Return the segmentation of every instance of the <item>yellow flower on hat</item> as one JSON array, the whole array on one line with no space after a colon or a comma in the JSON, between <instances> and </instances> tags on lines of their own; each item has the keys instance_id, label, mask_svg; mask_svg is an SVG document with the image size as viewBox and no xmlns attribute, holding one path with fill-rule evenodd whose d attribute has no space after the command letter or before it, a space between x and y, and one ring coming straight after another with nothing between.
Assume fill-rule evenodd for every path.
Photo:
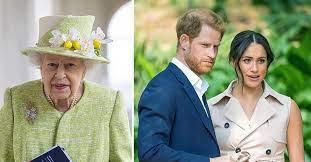
<instances>
[{"instance_id":1,"label":"yellow flower on hat","mask_svg":"<svg viewBox=\"0 0 311 162\"><path fill-rule=\"evenodd\" d=\"M100 56L101 44L106 44L112 42L112 40L107 38L105 38L105 34L104 33L100 27L97 27L96 31L92 31L91 36L88 38L80 38L80 34L79 31L74 28L70 28L66 34L62 33L58 30L53 30L52 33L53 37L49 39L49 43L51 44L51 47L63 47L67 49L74 50L74 51L87 56L92 57L96 56Z\"/></svg>"},{"instance_id":2,"label":"yellow flower on hat","mask_svg":"<svg viewBox=\"0 0 311 162\"><path fill-rule=\"evenodd\" d=\"M74 49L79 50L81 49L81 45L79 41L74 41L72 42Z\"/></svg>"},{"instance_id":3,"label":"yellow flower on hat","mask_svg":"<svg viewBox=\"0 0 311 162\"><path fill-rule=\"evenodd\" d=\"M97 27L96 32L94 30L91 35L91 39L93 40L93 44L95 49L100 49L101 45L102 44L106 44L112 42L112 40L108 38L104 38L106 37L104 33L100 27Z\"/></svg>"},{"instance_id":4,"label":"yellow flower on hat","mask_svg":"<svg viewBox=\"0 0 311 162\"><path fill-rule=\"evenodd\" d=\"M101 41L99 39L95 39L94 38L93 43L95 49L100 49L101 45Z\"/></svg>"},{"instance_id":5,"label":"yellow flower on hat","mask_svg":"<svg viewBox=\"0 0 311 162\"><path fill-rule=\"evenodd\" d=\"M72 46L73 45L71 41L67 40L66 42L65 40L64 46L65 48L70 49Z\"/></svg>"},{"instance_id":6,"label":"yellow flower on hat","mask_svg":"<svg viewBox=\"0 0 311 162\"><path fill-rule=\"evenodd\" d=\"M68 33L66 34L61 33L59 30L54 30L51 32L53 36L53 37L49 39L49 43L51 44L51 47L60 47L62 46L68 49L71 49L73 46L73 42L76 42L74 47L76 50L75 46L78 47L77 42L79 42L79 38L80 34L79 31L74 28L70 28L68 31Z\"/></svg>"}]
</instances>

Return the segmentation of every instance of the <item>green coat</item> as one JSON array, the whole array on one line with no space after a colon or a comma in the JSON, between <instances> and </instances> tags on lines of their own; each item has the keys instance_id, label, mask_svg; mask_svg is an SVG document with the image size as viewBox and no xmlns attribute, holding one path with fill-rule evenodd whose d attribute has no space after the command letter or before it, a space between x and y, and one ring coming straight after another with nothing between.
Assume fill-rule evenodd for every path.
<instances>
[{"instance_id":1,"label":"green coat","mask_svg":"<svg viewBox=\"0 0 311 162\"><path fill-rule=\"evenodd\" d=\"M41 80L36 80L25 83L6 90L5 94L4 105L0 111L0 162L9 162L14 161L19 162L28 161L44 152L56 144L64 147L67 152L74 162L86 162L90 161L94 162L123 161L127 162L132 161L132 142L127 114L121 103L120 97L120 93L88 81L84 81L84 93L79 102L71 109L64 113L57 111L47 100L43 92L43 86ZM27 118L25 114L26 110L30 108L29 103L37 108L37 114L35 119L31 123Z\"/></svg>"}]
</instances>

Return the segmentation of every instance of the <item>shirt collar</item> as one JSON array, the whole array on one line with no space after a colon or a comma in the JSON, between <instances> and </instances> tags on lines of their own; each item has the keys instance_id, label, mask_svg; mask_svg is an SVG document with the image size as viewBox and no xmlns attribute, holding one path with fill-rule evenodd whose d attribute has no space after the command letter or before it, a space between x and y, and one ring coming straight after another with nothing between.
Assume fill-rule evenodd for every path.
<instances>
[{"instance_id":1,"label":"shirt collar","mask_svg":"<svg viewBox=\"0 0 311 162\"><path fill-rule=\"evenodd\" d=\"M180 61L176 58L174 57L171 62L177 66L186 76L188 80L189 80L191 84L196 90L200 91L201 95L203 95L207 90L209 86L208 82L201 77L197 76L196 74Z\"/></svg>"},{"instance_id":2,"label":"shirt collar","mask_svg":"<svg viewBox=\"0 0 311 162\"><path fill-rule=\"evenodd\" d=\"M266 97L271 96L278 100L281 104L285 104L286 102L286 101L282 95L272 89L264 79L264 91L261 97L268 98ZM229 85L226 90L221 93L218 95L212 98L210 102L212 105L216 104L222 100L223 98L227 97L231 98L232 97L231 93L233 88L234 87L237 80L233 80Z\"/></svg>"}]
</instances>

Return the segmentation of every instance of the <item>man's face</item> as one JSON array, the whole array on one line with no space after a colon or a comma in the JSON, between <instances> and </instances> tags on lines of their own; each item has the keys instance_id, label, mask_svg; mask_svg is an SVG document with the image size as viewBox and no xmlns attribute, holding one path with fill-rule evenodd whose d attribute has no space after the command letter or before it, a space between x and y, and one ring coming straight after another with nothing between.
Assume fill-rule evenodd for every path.
<instances>
[{"instance_id":1,"label":"man's face","mask_svg":"<svg viewBox=\"0 0 311 162\"><path fill-rule=\"evenodd\" d=\"M218 31L207 25L203 25L199 34L199 35L191 40L189 39L188 45L182 44L185 46L184 49L185 53L184 54L184 59L186 63L191 70L198 75L201 75L206 73L210 71L212 68L215 62L216 56L218 51L218 47L220 43L221 39L221 33Z\"/></svg>"}]
</instances>

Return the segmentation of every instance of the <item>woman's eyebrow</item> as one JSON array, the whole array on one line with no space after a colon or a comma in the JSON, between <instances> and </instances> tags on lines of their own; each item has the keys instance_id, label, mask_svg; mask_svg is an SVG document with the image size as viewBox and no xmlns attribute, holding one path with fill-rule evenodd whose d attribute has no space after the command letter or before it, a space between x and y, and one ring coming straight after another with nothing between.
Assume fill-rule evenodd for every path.
<instances>
[{"instance_id":1,"label":"woman's eyebrow","mask_svg":"<svg viewBox=\"0 0 311 162\"><path fill-rule=\"evenodd\" d=\"M248 56L242 56L242 58L252 58L254 57Z\"/></svg>"},{"instance_id":2,"label":"woman's eyebrow","mask_svg":"<svg viewBox=\"0 0 311 162\"><path fill-rule=\"evenodd\" d=\"M240 58L253 58L255 57L249 56L243 56ZM267 58L266 56L264 56L260 57L256 58L256 59Z\"/></svg>"}]
</instances>

